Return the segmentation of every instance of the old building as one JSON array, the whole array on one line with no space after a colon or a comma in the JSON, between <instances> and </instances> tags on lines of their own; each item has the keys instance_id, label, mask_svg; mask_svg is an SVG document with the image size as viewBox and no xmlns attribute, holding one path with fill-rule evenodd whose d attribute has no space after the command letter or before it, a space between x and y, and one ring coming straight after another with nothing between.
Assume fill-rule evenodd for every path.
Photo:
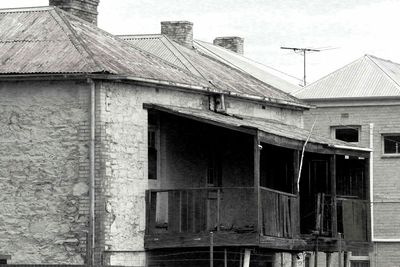
<instances>
[{"instance_id":1,"label":"old building","mask_svg":"<svg viewBox=\"0 0 400 267\"><path fill-rule=\"evenodd\" d=\"M354 262L364 261L366 265L350 265L354 266L367 266L368 261L373 266L398 266L400 262L400 222L400 196L400 152L399 148L400 140L400 65L396 63L369 55L365 56L347 65L299 91L295 95L318 107L305 113L305 128L310 129L315 120L313 133L343 140L371 148L374 152L371 158L370 185L372 208L371 212L372 223L372 240L374 244L374 250L370 253L366 251L353 253Z\"/></svg>"},{"instance_id":2,"label":"old building","mask_svg":"<svg viewBox=\"0 0 400 267\"><path fill-rule=\"evenodd\" d=\"M225 261L231 266L239 266L240 261L258 263L271 266L275 263L292 265L303 252L319 250L327 261L336 261L329 255L340 248L344 250L368 249L370 245L368 220L369 186L368 164L369 150L349 143L315 135L303 129L303 112L310 106L280 90L277 77L270 84L192 48L190 35L181 36L182 46L166 38L178 51L170 60L145 50L142 45L136 45L103 31L95 26L98 1L66 1L49 1L59 6L0 10L0 132L0 171L1 195L0 254L10 257L9 263L26 264L79 264L137 266L200 266L208 264L211 240L217 267ZM164 29L175 34L191 29L190 23L183 26L164 22ZM343 239L338 238L338 232L344 233Z\"/></svg>"}]
</instances>

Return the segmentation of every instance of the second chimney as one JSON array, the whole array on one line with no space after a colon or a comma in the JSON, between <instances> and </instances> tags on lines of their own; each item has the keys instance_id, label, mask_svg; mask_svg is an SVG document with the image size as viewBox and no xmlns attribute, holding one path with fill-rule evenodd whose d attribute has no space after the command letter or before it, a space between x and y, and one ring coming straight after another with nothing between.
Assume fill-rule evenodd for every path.
<instances>
[{"instance_id":1,"label":"second chimney","mask_svg":"<svg viewBox=\"0 0 400 267\"><path fill-rule=\"evenodd\" d=\"M96 25L97 25L97 18L98 14L97 9L100 0L49 0L49 5L54 6L56 6L76 16L80 17L80 18Z\"/></svg>"},{"instance_id":2,"label":"second chimney","mask_svg":"<svg viewBox=\"0 0 400 267\"><path fill-rule=\"evenodd\" d=\"M162 22L161 23L161 34L163 34L170 38L176 42L187 47L192 48L193 46L193 23L188 21L164 21Z\"/></svg>"},{"instance_id":3,"label":"second chimney","mask_svg":"<svg viewBox=\"0 0 400 267\"><path fill-rule=\"evenodd\" d=\"M235 37L218 37L214 39L213 44L219 46L223 47L227 49L237 53L243 55L244 51L244 40L243 38L234 36Z\"/></svg>"}]
</instances>

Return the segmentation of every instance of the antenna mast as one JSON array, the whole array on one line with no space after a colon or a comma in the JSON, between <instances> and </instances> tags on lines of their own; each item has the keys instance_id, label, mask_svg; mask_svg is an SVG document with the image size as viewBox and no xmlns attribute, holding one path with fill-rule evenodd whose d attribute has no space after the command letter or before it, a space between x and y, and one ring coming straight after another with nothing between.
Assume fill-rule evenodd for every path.
<instances>
[{"instance_id":1,"label":"antenna mast","mask_svg":"<svg viewBox=\"0 0 400 267\"><path fill-rule=\"evenodd\" d=\"M303 69L304 73L303 80L303 86L306 86L306 52L319 52L322 50L316 49L305 48L291 47L281 47L281 49L292 50L295 52L301 52L303 55L303 65L304 63Z\"/></svg>"}]
</instances>

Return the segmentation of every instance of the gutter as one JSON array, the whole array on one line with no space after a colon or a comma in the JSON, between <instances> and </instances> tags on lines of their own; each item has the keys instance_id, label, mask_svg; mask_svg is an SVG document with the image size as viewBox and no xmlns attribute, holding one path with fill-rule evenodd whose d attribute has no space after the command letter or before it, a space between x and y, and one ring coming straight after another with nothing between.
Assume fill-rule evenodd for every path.
<instances>
[{"instance_id":1,"label":"gutter","mask_svg":"<svg viewBox=\"0 0 400 267\"><path fill-rule=\"evenodd\" d=\"M372 148L365 148L357 147L342 145L328 145L328 147L330 147L340 149L355 150L360 151L371 152L371 153L373 152Z\"/></svg>"},{"instance_id":2,"label":"gutter","mask_svg":"<svg viewBox=\"0 0 400 267\"><path fill-rule=\"evenodd\" d=\"M50 74L42 73L34 73L30 74L12 74L0 75L0 81L20 81L24 79L29 80L57 80L82 79L101 79L121 82L126 81L137 82L147 84L152 84L169 87L179 88L199 92L199 91L217 94L222 94L228 96L254 101L280 106L283 106L294 109L310 109L314 107L307 104L298 103L272 98L238 93L230 91L225 91L213 89L207 86L201 86L160 80L123 75L103 73L94 73L90 74L86 73L48 73Z\"/></svg>"}]
</instances>

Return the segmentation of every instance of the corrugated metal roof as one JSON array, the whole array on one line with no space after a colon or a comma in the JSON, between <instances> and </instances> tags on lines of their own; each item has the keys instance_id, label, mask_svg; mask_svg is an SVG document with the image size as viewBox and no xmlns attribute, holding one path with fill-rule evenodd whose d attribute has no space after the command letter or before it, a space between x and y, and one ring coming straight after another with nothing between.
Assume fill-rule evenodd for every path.
<instances>
[{"instance_id":1,"label":"corrugated metal roof","mask_svg":"<svg viewBox=\"0 0 400 267\"><path fill-rule=\"evenodd\" d=\"M315 135L304 129L291 125L284 124L278 121L272 120L265 120L247 117L245 118L239 118L214 112L208 110L204 110L156 104L146 104L150 107L156 109L186 116L200 118L204 120L217 123L223 125L227 125L235 127L239 127L254 128L266 133L299 141L305 142L310 134L310 137L308 142L323 145L334 147L351 147L355 149L364 150L364 148L356 146L356 145L338 140Z\"/></svg>"},{"instance_id":2,"label":"corrugated metal roof","mask_svg":"<svg viewBox=\"0 0 400 267\"><path fill-rule=\"evenodd\" d=\"M260 80L246 72L219 60L215 56L212 57L198 50L190 49L170 40L169 38L163 35L127 35L121 37L130 42L139 48L147 51L172 63L177 62L177 66L183 65L194 74L204 79L217 89L227 92L231 92L240 95L245 95L282 100L290 103L304 105L297 99L272 85ZM160 40L155 41L156 37Z\"/></svg>"},{"instance_id":3,"label":"corrugated metal roof","mask_svg":"<svg viewBox=\"0 0 400 267\"><path fill-rule=\"evenodd\" d=\"M368 55L365 56L324 77L321 79L294 93L295 96L304 99L321 99L372 98L400 96L400 65L396 63Z\"/></svg>"},{"instance_id":4,"label":"corrugated metal roof","mask_svg":"<svg viewBox=\"0 0 400 267\"><path fill-rule=\"evenodd\" d=\"M268 66L262 64L253 60L229 50L210 43L198 40L194 40L194 44L195 48L211 57L221 61L230 66L236 68L249 74L256 78L281 90L290 93L299 90L299 86L293 85L299 83L299 80L293 78L275 69ZM289 82L288 80L292 81L293 83Z\"/></svg>"},{"instance_id":5,"label":"corrugated metal roof","mask_svg":"<svg viewBox=\"0 0 400 267\"><path fill-rule=\"evenodd\" d=\"M154 80L207 87L207 83L190 73L156 57L147 52L141 51L129 43L106 32L58 8L51 7L33 8L0 10L0 74L68 73L107 73Z\"/></svg>"},{"instance_id":6,"label":"corrugated metal roof","mask_svg":"<svg viewBox=\"0 0 400 267\"><path fill-rule=\"evenodd\" d=\"M167 61L177 66L189 70L181 61L176 55L178 51L176 49L173 45L169 45L169 43L166 38L162 35L144 35L140 36L132 35L122 35L117 37L119 37L123 39L128 41L134 45L140 46L140 48L153 54L158 56Z\"/></svg>"}]
</instances>

